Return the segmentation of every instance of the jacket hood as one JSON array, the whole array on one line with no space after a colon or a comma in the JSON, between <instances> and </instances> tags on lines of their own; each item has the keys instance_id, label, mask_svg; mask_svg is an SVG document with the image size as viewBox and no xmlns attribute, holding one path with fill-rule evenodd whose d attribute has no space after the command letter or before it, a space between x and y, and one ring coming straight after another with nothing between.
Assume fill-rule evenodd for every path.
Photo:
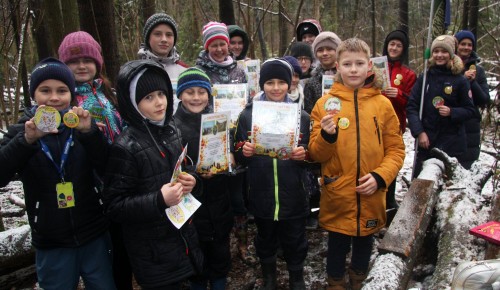
<instances>
[{"instance_id":1,"label":"jacket hood","mask_svg":"<svg viewBox=\"0 0 500 290\"><path fill-rule=\"evenodd\" d=\"M129 124L137 127L144 123L145 120L136 108L130 99L130 85L135 76L146 69L152 69L163 76L167 84L168 92L166 92L167 100L167 105L165 121L166 126L172 118L173 110L173 92L170 79L167 73L161 65L151 60L134 60L128 62L121 66L118 76L117 83L117 96L119 108L119 112L123 119Z\"/></svg>"},{"instance_id":2,"label":"jacket hood","mask_svg":"<svg viewBox=\"0 0 500 290\"><path fill-rule=\"evenodd\" d=\"M305 32L305 27L309 28L309 33L311 33L317 36L318 34L322 32L322 28L319 22L315 19L306 19L297 25L296 30L296 37L297 41L302 41L302 37Z\"/></svg>"},{"instance_id":3,"label":"jacket hood","mask_svg":"<svg viewBox=\"0 0 500 290\"><path fill-rule=\"evenodd\" d=\"M241 54L237 57L234 59L239 60L243 60L247 57L246 56L249 46L249 39L248 35L242 28L237 25L229 25L228 27L229 37L238 36L242 37L243 41L243 48Z\"/></svg>"},{"instance_id":4,"label":"jacket hood","mask_svg":"<svg viewBox=\"0 0 500 290\"><path fill-rule=\"evenodd\" d=\"M394 30L387 35L384 41L383 51L382 55L387 56L388 56L388 45L391 40L396 39L402 42L403 46L403 50L400 58L399 59L402 63L406 63L408 59L409 40L408 36L406 32L402 30Z\"/></svg>"}]
</instances>

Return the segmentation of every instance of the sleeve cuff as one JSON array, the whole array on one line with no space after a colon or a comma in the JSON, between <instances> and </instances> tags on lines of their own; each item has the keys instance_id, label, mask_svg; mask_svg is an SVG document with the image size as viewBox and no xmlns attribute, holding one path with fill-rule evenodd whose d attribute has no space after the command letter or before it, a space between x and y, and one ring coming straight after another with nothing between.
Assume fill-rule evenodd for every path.
<instances>
[{"instance_id":1,"label":"sleeve cuff","mask_svg":"<svg viewBox=\"0 0 500 290\"><path fill-rule=\"evenodd\" d=\"M381 176L374 172L370 172L370 173L375 179L377 183L377 189L384 188L386 187L386 183L385 182L382 178Z\"/></svg>"},{"instance_id":2,"label":"sleeve cuff","mask_svg":"<svg viewBox=\"0 0 500 290\"><path fill-rule=\"evenodd\" d=\"M338 131L334 134L330 134L325 131L322 128L321 130L321 135L325 141L331 144L335 143L337 140L338 135Z\"/></svg>"}]
</instances>

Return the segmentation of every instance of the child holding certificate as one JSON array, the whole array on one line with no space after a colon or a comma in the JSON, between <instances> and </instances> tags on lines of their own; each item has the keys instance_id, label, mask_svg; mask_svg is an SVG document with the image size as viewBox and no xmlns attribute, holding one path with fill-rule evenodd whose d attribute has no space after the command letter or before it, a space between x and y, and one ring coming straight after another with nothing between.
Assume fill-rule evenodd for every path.
<instances>
[{"instance_id":1,"label":"child holding certificate","mask_svg":"<svg viewBox=\"0 0 500 290\"><path fill-rule=\"evenodd\" d=\"M36 65L31 74L30 93L38 105L25 111L18 123L10 126L0 146L0 187L6 186L17 172L23 184L25 195L26 208L31 229L32 244L36 251L36 270L40 289L76 289L81 276L87 289L115 289L112 271L112 248L100 192L94 178L94 171L99 174L104 172L108 154L109 144L92 119L88 110L70 105L75 103L75 80L72 72L65 64L54 58L47 58Z\"/></svg>"},{"instance_id":2,"label":"child holding certificate","mask_svg":"<svg viewBox=\"0 0 500 290\"><path fill-rule=\"evenodd\" d=\"M178 159L183 150L179 132L173 120L173 91L168 74L160 65L151 60L138 60L128 62L121 67L117 81L117 94L120 113L129 126L118 137L112 145L104 182L105 189L104 194L108 214L112 220L122 224L124 242L136 280L142 289L180 289L182 281L197 273L202 264L202 255L194 226L188 221L179 230L167 217L167 210L179 204L187 193L196 194L200 187L192 175L185 173L179 174L176 182L170 182ZM178 216L179 220L184 219L181 211Z\"/></svg>"},{"instance_id":3,"label":"child holding certificate","mask_svg":"<svg viewBox=\"0 0 500 290\"><path fill-rule=\"evenodd\" d=\"M386 188L396 176L403 164L405 153L405 147L399 131L399 121L390 101L380 93L381 81L370 72L372 65L369 46L361 39L351 38L340 43L337 49L337 73L331 90L317 101L311 113L312 127L309 148L312 159L320 163L322 173L319 224L329 232L327 262L328 286L334 289L345 289L345 271L346 257L352 246L351 264L348 271L351 289L361 290L362 283L366 277L373 244L373 234L385 226L386 219L385 208L385 196Z\"/></svg>"},{"instance_id":4,"label":"child holding certificate","mask_svg":"<svg viewBox=\"0 0 500 290\"><path fill-rule=\"evenodd\" d=\"M226 283L226 278L231 266L230 235L233 224L228 177L225 173L214 175L210 173L201 175L203 190L196 197L203 205L195 212L193 220L198 233L200 244L205 257L203 272L191 279L191 289L207 289L207 284L210 283L210 289L225 289ZM183 146L188 145L187 155L196 167L199 155L200 133L200 128L202 121L202 114L212 113L213 109L211 105L212 95L210 80L206 73L197 68L190 68L179 75L177 90L177 96L181 100L174 116L177 125L181 132Z\"/></svg>"},{"instance_id":5,"label":"child holding certificate","mask_svg":"<svg viewBox=\"0 0 500 290\"><path fill-rule=\"evenodd\" d=\"M256 146L249 138L249 133L252 129L252 114L254 103L261 102L293 103L287 93L291 83L293 68L285 59L271 59L263 63L260 75L259 84L263 92L253 103L248 104L239 116L235 136L235 156L238 161L248 166L247 175L249 191L249 210L254 215L257 228L255 243L257 254L260 260L264 282L264 289L276 289L276 256L277 250L280 244L290 275L290 289L305 289L305 283L303 277L303 263L307 253L308 244L305 234L305 224L308 213L307 195L304 189L303 181L305 160L307 156L307 145L309 138L309 116L305 111L301 112L299 145L294 148L288 160L282 160L262 155L256 155Z\"/></svg>"}]
</instances>

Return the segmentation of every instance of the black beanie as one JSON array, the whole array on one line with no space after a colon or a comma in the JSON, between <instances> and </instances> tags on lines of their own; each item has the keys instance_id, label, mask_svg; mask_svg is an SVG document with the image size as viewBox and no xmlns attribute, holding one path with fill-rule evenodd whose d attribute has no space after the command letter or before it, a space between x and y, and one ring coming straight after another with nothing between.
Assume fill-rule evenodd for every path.
<instances>
[{"instance_id":1,"label":"black beanie","mask_svg":"<svg viewBox=\"0 0 500 290\"><path fill-rule=\"evenodd\" d=\"M383 55L388 56L388 46L390 41L395 39L400 40L403 46L403 49L401 57L401 61L405 62L407 58L409 45L409 40L408 36L406 32L402 30L394 30L388 34L384 42L383 53Z\"/></svg>"},{"instance_id":2,"label":"black beanie","mask_svg":"<svg viewBox=\"0 0 500 290\"><path fill-rule=\"evenodd\" d=\"M296 42L291 45L290 50L290 55L296 58L303 57L308 57L312 60L314 59L311 45L307 43L303 42Z\"/></svg>"},{"instance_id":3,"label":"black beanie","mask_svg":"<svg viewBox=\"0 0 500 290\"><path fill-rule=\"evenodd\" d=\"M152 31L157 25L161 24L165 24L171 27L173 31L174 35L174 46L175 46L177 39L177 25L175 21L170 15L163 13L156 13L151 16L147 19L143 29L143 35L144 43L147 48L150 48L149 43L149 37Z\"/></svg>"},{"instance_id":4,"label":"black beanie","mask_svg":"<svg viewBox=\"0 0 500 290\"><path fill-rule=\"evenodd\" d=\"M57 59L49 57L41 61L36 65L32 71L30 80L29 91L32 99L35 99L35 90L43 81L51 79L59 80L60 81L67 85L71 94L71 100L73 100L75 96L75 81L74 76L72 72L67 65Z\"/></svg>"},{"instance_id":5,"label":"black beanie","mask_svg":"<svg viewBox=\"0 0 500 290\"><path fill-rule=\"evenodd\" d=\"M291 85L291 81L293 73L293 68L289 62L282 58L271 58L264 62L262 65L260 72L259 84L261 89L263 90L265 82L271 79L277 79L284 80L288 85L289 89Z\"/></svg>"},{"instance_id":6,"label":"black beanie","mask_svg":"<svg viewBox=\"0 0 500 290\"><path fill-rule=\"evenodd\" d=\"M139 104L140 101L149 94L155 91L162 90L167 96L169 92L167 82L162 76L161 74L157 72L153 69L147 69L139 78L136 85L135 96L136 104Z\"/></svg>"}]
</instances>

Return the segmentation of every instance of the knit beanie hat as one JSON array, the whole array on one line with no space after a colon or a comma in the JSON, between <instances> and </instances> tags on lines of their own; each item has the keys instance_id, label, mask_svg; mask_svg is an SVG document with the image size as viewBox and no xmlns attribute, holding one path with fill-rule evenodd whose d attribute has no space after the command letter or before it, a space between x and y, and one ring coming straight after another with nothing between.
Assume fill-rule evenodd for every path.
<instances>
[{"instance_id":1,"label":"knit beanie hat","mask_svg":"<svg viewBox=\"0 0 500 290\"><path fill-rule=\"evenodd\" d=\"M147 69L140 77L137 82L135 92L135 96L136 104L139 104L141 100L149 94L155 91L162 91L168 94L169 90L167 84L167 82L162 75L158 73L153 69Z\"/></svg>"},{"instance_id":2,"label":"knit beanie hat","mask_svg":"<svg viewBox=\"0 0 500 290\"><path fill-rule=\"evenodd\" d=\"M261 89L263 90L265 82L271 79L277 79L284 80L288 85L289 89L291 85L291 81L293 73L293 69L289 62L282 58L271 58L263 63L260 71L260 75L259 84Z\"/></svg>"},{"instance_id":3,"label":"knit beanie hat","mask_svg":"<svg viewBox=\"0 0 500 290\"><path fill-rule=\"evenodd\" d=\"M151 16L147 19L143 29L143 37L145 46L150 49L149 42L149 37L152 31L157 25L161 24L165 24L171 27L173 31L174 35L174 46L175 46L177 39L177 24L173 18L169 15L164 13L156 13Z\"/></svg>"},{"instance_id":4,"label":"knit beanie hat","mask_svg":"<svg viewBox=\"0 0 500 290\"><path fill-rule=\"evenodd\" d=\"M248 35L242 28L237 25L228 25L227 28L228 28L229 38L230 39L235 36L239 36L242 38L243 42L243 48L241 53L237 58L236 56L236 60L241 60L245 59L249 46L249 39Z\"/></svg>"},{"instance_id":5,"label":"knit beanie hat","mask_svg":"<svg viewBox=\"0 0 500 290\"><path fill-rule=\"evenodd\" d=\"M329 31L325 31L318 34L315 39L312 45L313 51L315 55L317 51L317 50L322 47L330 47L336 50L341 41L341 39L334 33Z\"/></svg>"},{"instance_id":6,"label":"knit beanie hat","mask_svg":"<svg viewBox=\"0 0 500 290\"><path fill-rule=\"evenodd\" d=\"M291 56L284 56L283 58L292 66L294 73L298 74L298 75L300 78L302 74L302 70L298 61L295 57Z\"/></svg>"},{"instance_id":7,"label":"knit beanie hat","mask_svg":"<svg viewBox=\"0 0 500 290\"><path fill-rule=\"evenodd\" d=\"M305 20L298 24L297 28L296 29L296 33L297 41L302 41L303 35L307 33L313 34L313 35L317 36L322 30L320 23L317 20L313 19L305 19Z\"/></svg>"},{"instance_id":8,"label":"knit beanie hat","mask_svg":"<svg viewBox=\"0 0 500 290\"><path fill-rule=\"evenodd\" d=\"M290 50L290 55L296 58L298 58L302 56L308 57L312 60L314 59L312 50L311 46L307 43L303 42L296 42L291 45Z\"/></svg>"},{"instance_id":9,"label":"knit beanie hat","mask_svg":"<svg viewBox=\"0 0 500 290\"><path fill-rule=\"evenodd\" d=\"M442 48L446 50L450 55L451 58L453 58L455 54L455 47L456 41L454 37L450 35L441 35L437 37L436 37L432 43L431 48L431 52L436 48Z\"/></svg>"},{"instance_id":10,"label":"knit beanie hat","mask_svg":"<svg viewBox=\"0 0 500 290\"><path fill-rule=\"evenodd\" d=\"M187 89L193 87L201 87L207 90L210 96L212 92L210 79L206 73L200 69L195 67L191 67L186 70L179 75L177 83L177 88L176 93L178 98L180 99L182 92Z\"/></svg>"},{"instance_id":11,"label":"knit beanie hat","mask_svg":"<svg viewBox=\"0 0 500 290\"><path fill-rule=\"evenodd\" d=\"M471 31L465 30L460 30L462 31L458 31L455 35L455 37L459 43L465 38L472 40L473 50L475 50L476 44L475 36L474 35Z\"/></svg>"},{"instance_id":12,"label":"knit beanie hat","mask_svg":"<svg viewBox=\"0 0 500 290\"><path fill-rule=\"evenodd\" d=\"M401 42L403 46L403 50L401 55L400 60L404 62L407 58L409 45L409 40L408 36L406 32L402 30L394 30L388 34L384 42L383 53L383 55L388 56L388 45L390 41L395 39L401 41Z\"/></svg>"},{"instance_id":13,"label":"knit beanie hat","mask_svg":"<svg viewBox=\"0 0 500 290\"><path fill-rule=\"evenodd\" d=\"M226 24L218 22L211 21L204 26L202 32L203 41L204 45L204 49L207 50L211 42L212 42L217 39L219 39L223 40L227 43L229 44L229 35L228 30Z\"/></svg>"},{"instance_id":14,"label":"knit beanie hat","mask_svg":"<svg viewBox=\"0 0 500 290\"><path fill-rule=\"evenodd\" d=\"M83 58L90 58L94 60L96 65L97 72L101 71L103 60L101 53L101 47L97 41L88 33L84 31L78 31L66 35L60 45L58 50L59 58L62 62L67 63L74 59Z\"/></svg>"},{"instance_id":15,"label":"knit beanie hat","mask_svg":"<svg viewBox=\"0 0 500 290\"><path fill-rule=\"evenodd\" d=\"M71 99L73 100L75 96L75 83L74 76L72 72L67 65L57 59L49 57L43 60L36 64L31 74L29 89L29 92L32 98L35 99L35 90L43 81L51 79L59 80L60 81L67 85L71 94Z\"/></svg>"}]
</instances>

